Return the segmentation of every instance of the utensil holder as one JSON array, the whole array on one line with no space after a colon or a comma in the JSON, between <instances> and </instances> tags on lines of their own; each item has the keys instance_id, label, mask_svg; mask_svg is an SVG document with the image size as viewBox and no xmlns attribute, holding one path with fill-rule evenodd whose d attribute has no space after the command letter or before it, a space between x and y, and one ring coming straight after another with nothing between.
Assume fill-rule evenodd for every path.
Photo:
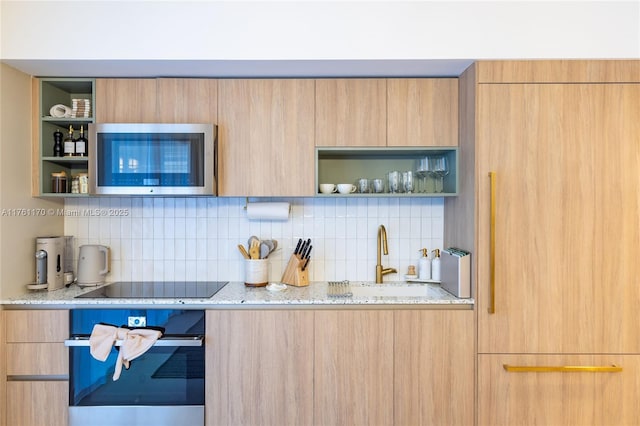
<instances>
[{"instance_id":1,"label":"utensil holder","mask_svg":"<svg viewBox=\"0 0 640 426\"><path fill-rule=\"evenodd\" d=\"M281 281L286 284L300 287L309 285L308 274L308 269L302 270L305 260L300 257L294 254L290 258L284 273L282 277Z\"/></svg>"},{"instance_id":2,"label":"utensil holder","mask_svg":"<svg viewBox=\"0 0 640 426\"><path fill-rule=\"evenodd\" d=\"M254 287L265 287L268 283L268 259L245 259L245 286Z\"/></svg>"}]
</instances>

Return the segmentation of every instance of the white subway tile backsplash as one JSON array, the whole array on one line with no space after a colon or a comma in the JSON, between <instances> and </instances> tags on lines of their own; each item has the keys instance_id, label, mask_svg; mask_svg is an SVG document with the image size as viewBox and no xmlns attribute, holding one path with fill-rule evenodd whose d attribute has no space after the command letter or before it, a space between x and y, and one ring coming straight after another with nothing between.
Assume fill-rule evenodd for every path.
<instances>
[{"instance_id":1,"label":"white subway tile backsplash","mask_svg":"<svg viewBox=\"0 0 640 426\"><path fill-rule=\"evenodd\" d=\"M270 255L270 280L278 281L299 238L311 238L313 246L309 275L311 280L375 280L377 230L382 223L387 229L390 253L382 258L383 266L397 268L398 274L385 276L386 281L402 280L409 264L417 264L420 248L442 249L444 205L443 198L393 198L336 197L284 199L293 207L288 221L249 221L246 217L246 198L198 197L180 198L105 197L67 199L64 208L77 213L65 215L65 235L74 235L76 248L84 244L104 244L111 247L112 265L110 280L243 280L244 262L237 248L238 243L246 246L249 235L265 239L269 238L278 240L278 250ZM114 210L126 211L125 217L109 214Z\"/></svg>"}]
</instances>

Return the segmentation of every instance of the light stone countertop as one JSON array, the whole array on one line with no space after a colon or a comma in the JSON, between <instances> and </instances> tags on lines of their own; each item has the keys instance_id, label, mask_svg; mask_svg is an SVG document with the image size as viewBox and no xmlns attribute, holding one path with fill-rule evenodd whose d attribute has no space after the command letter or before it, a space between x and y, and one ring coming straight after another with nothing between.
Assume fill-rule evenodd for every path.
<instances>
[{"instance_id":1,"label":"light stone countertop","mask_svg":"<svg viewBox=\"0 0 640 426\"><path fill-rule=\"evenodd\" d=\"M82 288L76 285L53 291L30 291L20 296L0 301L5 309L65 309L103 307L111 308L120 307L166 308L173 307L184 309L227 309L250 308L258 309L273 308L331 308L370 308L374 307L404 309L473 309L474 299L459 299L449 293L436 284L385 283L384 287L401 286L424 289L425 296L346 296L334 297L327 295L330 290L327 282L312 282L309 286L303 287L288 286L283 291L271 291L264 287L247 287L241 282L230 282L211 298L142 298L136 299L114 298L74 298L79 295L93 290L98 287ZM357 288L368 290L380 285L370 282L350 282L351 289L356 293Z\"/></svg>"}]
</instances>

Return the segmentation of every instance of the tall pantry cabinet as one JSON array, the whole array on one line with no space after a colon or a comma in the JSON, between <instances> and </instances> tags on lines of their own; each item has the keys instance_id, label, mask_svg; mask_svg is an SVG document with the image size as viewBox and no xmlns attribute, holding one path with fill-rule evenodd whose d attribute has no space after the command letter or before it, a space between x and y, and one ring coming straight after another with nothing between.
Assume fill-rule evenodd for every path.
<instances>
[{"instance_id":1,"label":"tall pantry cabinet","mask_svg":"<svg viewBox=\"0 0 640 426\"><path fill-rule=\"evenodd\" d=\"M462 192L458 199L446 200L445 243L469 247L475 253L474 273L477 307L478 340L477 415L479 425L570 425L635 424L640 416L640 330L637 315L640 298L638 253L640 242L640 61L491 61L475 63L461 78L461 169L468 172L461 179ZM464 230L474 239L463 237Z\"/></svg>"}]
</instances>

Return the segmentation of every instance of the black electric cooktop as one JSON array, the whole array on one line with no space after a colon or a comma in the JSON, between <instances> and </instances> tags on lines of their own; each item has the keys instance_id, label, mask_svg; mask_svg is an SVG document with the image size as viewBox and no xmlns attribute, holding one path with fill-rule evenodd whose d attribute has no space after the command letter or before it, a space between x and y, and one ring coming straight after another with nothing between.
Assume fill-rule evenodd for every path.
<instances>
[{"instance_id":1,"label":"black electric cooktop","mask_svg":"<svg viewBox=\"0 0 640 426\"><path fill-rule=\"evenodd\" d=\"M76 298L135 298L139 299L152 298L210 298L226 285L229 282L223 281L183 281L179 282L169 281L132 281L130 282L115 282L86 293L76 296Z\"/></svg>"}]
</instances>

